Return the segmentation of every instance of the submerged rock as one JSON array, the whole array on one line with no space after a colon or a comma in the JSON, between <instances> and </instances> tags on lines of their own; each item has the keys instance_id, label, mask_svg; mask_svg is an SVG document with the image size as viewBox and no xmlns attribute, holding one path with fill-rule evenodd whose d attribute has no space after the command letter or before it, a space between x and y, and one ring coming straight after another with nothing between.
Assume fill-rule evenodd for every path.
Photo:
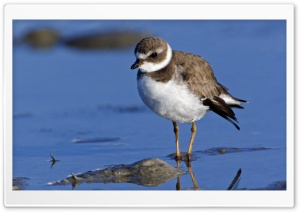
<instances>
[{"instance_id":1,"label":"submerged rock","mask_svg":"<svg viewBox=\"0 0 300 212\"><path fill-rule=\"evenodd\" d=\"M231 153L244 152L260 151L269 150L275 150L271 148L260 147L248 148L243 148L225 147L218 147L216 148L211 148L206 150L200 151L196 151L196 153L201 153L211 155L215 155Z\"/></svg>"},{"instance_id":2,"label":"submerged rock","mask_svg":"<svg viewBox=\"0 0 300 212\"><path fill-rule=\"evenodd\" d=\"M227 154L231 153L250 152L257 151L274 150L278 150L274 148L257 147L249 148L244 148L226 147L215 147L217 148L212 148L204 150L195 151L189 156L190 160L191 161L195 161L199 158L204 155L210 155L210 156ZM187 154L187 152L181 152L182 158L182 160L186 160ZM176 154L174 153L170 154L169 153L168 157L173 158L175 158Z\"/></svg>"},{"instance_id":3,"label":"submerged rock","mask_svg":"<svg viewBox=\"0 0 300 212\"><path fill-rule=\"evenodd\" d=\"M49 185L63 185L72 184L73 188L84 182L89 183L122 183L120 182L132 183L145 186L157 186L174 178L186 172L177 168L173 167L167 163L159 159L155 158L146 159L136 162L132 164L122 164L113 166L103 169L99 169L75 175L74 174L62 180L55 182L49 183Z\"/></svg>"}]
</instances>

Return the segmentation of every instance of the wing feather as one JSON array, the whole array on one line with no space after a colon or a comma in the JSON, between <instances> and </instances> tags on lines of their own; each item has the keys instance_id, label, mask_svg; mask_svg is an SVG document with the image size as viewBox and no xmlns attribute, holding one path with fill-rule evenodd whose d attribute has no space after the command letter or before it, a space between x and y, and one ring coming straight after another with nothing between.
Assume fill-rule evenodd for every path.
<instances>
[{"instance_id":1,"label":"wing feather","mask_svg":"<svg viewBox=\"0 0 300 212\"><path fill-rule=\"evenodd\" d=\"M233 97L228 93L228 89L224 86L217 82L217 80L209 63L199 56L182 52L174 51L175 53L176 60L179 61L176 65L176 73L180 74L181 78L185 80L189 89L197 96L199 97L199 101L202 101L204 105L209 106L210 110L214 112L225 119L230 122L239 130L238 122L232 109L230 108L244 108L236 104L227 104L220 96L221 94L225 94L233 99L239 101L240 103L244 103L247 101ZM187 56L190 59L186 59Z\"/></svg>"}]
</instances>

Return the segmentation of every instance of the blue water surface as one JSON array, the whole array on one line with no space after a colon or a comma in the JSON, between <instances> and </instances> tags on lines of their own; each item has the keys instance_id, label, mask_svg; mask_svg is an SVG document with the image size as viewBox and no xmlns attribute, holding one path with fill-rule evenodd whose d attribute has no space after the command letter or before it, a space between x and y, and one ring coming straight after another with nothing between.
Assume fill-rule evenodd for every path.
<instances>
[{"instance_id":1,"label":"blue water surface","mask_svg":"<svg viewBox=\"0 0 300 212\"><path fill-rule=\"evenodd\" d=\"M129 164L147 158L159 158L176 167L175 161L167 155L175 153L175 140L171 121L161 118L145 107L138 94L136 86L136 71L129 68L135 60L133 47L120 50L83 51L58 44L53 48L45 50L33 49L25 45L14 45L13 61L13 177L30 177L24 190L69 190L72 186L51 186L47 183L65 178L72 173L79 173L116 164ZM279 20L238 20L232 21L188 20L140 21L124 20L116 21L94 20L89 21L37 20L18 20L13 23L14 38L20 38L32 29L51 28L57 30L64 37L80 35L111 30L133 30L161 37L167 41L173 49L199 54L210 63L219 82L229 88L230 93L234 96L248 101L243 110L235 110L241 131L236 130L230 123L211 112L196 124L198 129L193 149L194 159L191 163L199 188L209 190L226 190L238 170L243 169L238 189L256 189L263 188L274 182L286 180L286 22ZM155 188L127 183L101 183L81 184L76 190L175 190L177 179L177 177ZM228 148L268 148L260 151L243 151L227 154L206 154L202 151L221 147ZM179 124L181 151L187 151L191 124ZM193 184L189 173L181 175L181 189L191 189ZM73 139L91 139L94 138L118 138L112 141L84 143L75 143ZM59 161L51 168L50 151ZM187 170L183 162L180 168ZM132 112L130 108L141 108Z\"/></svg>"}]
</instances>

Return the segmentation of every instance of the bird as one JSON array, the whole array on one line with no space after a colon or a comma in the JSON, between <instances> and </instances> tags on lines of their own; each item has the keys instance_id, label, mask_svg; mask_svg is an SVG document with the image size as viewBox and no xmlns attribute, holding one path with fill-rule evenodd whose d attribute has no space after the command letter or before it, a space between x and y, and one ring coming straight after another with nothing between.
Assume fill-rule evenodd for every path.
<instances>
[{"instance_id":1,"label":"bird","mask_svg":"<svg viewBox=\"0 0 300 212\"><path fill-rule=\"evenodd\" d=\"M145 37L136 44L134 51L136 61L132 64L131 69L138 69L137 76L137 84L138 92L143 102L147 106L158 115L172 121L175 138L176 147L175 160L182 160L179 142L179 128L177 123L192 123L190 141L186 157L190 158L197 129L196 122L206 115L210 110L234 125L236 129L240 130L236 116L232 109L233 108L243 109L244 108L240 105L248 101L233 97L229 92L227 88L218 82L209 63L199 55L173 50L165 40L159 37Z\"/></svg>"}]
</instances>

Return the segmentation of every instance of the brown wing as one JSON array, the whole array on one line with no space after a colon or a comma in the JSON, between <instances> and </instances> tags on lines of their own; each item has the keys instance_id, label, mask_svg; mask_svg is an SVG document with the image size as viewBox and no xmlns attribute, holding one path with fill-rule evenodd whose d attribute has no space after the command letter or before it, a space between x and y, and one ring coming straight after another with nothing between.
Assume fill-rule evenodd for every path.
<instances>
[{"instance_id":1,"label":"brown wing","mask_svg":"<svg viewBox=\"0 0 300 212\"><path fill-rule=\"evenodd\" d=\"M180 69L181 74L187 83L189 88L193 93L201 98L213 98L214 96L218 96L224 93L228 94L227 88L218 83L214 75L211 67L208 62L201 57L193 54L189 54L182 52L175 51L175 56L179 62L177 65L177 69ZM183 59L184 57L189 59L185 60Z\"/></svg>"},{"instance_id":2,"label":"brown wing","mask_svg":"<svg viewBox=\"0 0 300 212\"><path fill-rule=\"evenodd\" d=\"M230 122L239 130L240 129L236 122L237 120L234 113L231 108L232 106L226 104L224 100L219 97L221 94L225 94L230 95L227 91L226 87L218 83L214 75L211 67L208 62L201 57L193 54L189 54L182 52L177 52L176 50L175 55L179 63L176 64L177 68L177 71L186 82L189 88L193 93L199 97L199 101L202 101L202 103L210 108L210 110L214 112ZM188 60L183 60L183 57L188 57Z\"/></svg>"}]
</instances>

